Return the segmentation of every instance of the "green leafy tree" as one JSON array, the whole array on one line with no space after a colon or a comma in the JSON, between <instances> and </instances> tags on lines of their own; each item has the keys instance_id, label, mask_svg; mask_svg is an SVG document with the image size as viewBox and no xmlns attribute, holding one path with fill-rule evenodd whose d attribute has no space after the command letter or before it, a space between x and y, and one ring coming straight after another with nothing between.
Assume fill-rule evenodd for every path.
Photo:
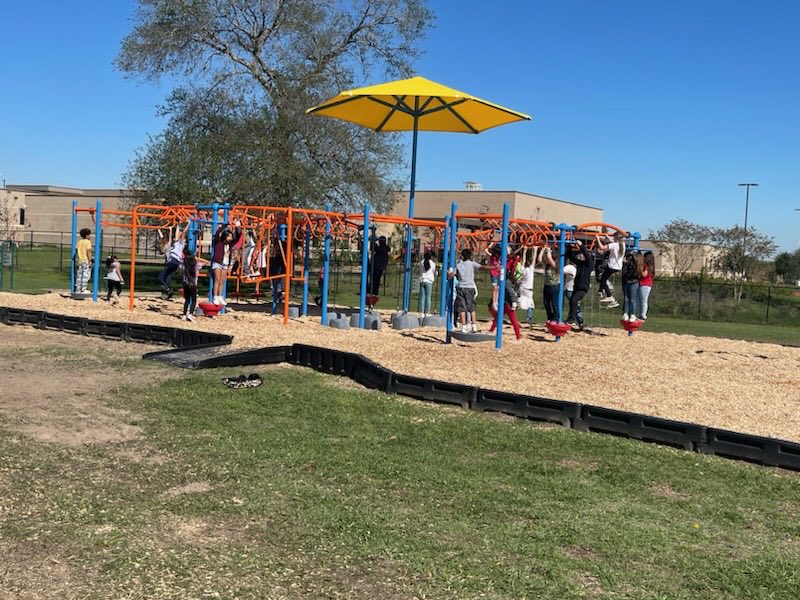
<instances>
[{"instance_id":1,"label":"green leafy tree","mask_svg":"<svg viewBox=\"0 0 800 600\"><path fill-rule=\"evenodd\" d=\"M791 253L787 252L782 252L775 257L774 264L775 272L785 283L794 284L800 280L800 248Z\"/></svg>"},{"instance_id":2,"label":"green leafy tree","mask_svg":"<svg viewBox=\"0 0 800 600\"><path fill-rule=\"evenodd\" d=\"M169 119L165 132L151 138L133 159L125 178L126 184L146 195L183 203L220 197L234 201L312 206L330 202L340 209L357 208L366 201L385 209L397 184L390 176L403 161L399 136L376 133L335 120L305 116L305 109L381 71L386 77L411 75L411 62L419 55L419 42L433 19L423 0L197 0L139 0L133 30L124 38L116 65L129 76L157 80L167 75L182 82L161 110Z\"/></svg>"}]
</instances>

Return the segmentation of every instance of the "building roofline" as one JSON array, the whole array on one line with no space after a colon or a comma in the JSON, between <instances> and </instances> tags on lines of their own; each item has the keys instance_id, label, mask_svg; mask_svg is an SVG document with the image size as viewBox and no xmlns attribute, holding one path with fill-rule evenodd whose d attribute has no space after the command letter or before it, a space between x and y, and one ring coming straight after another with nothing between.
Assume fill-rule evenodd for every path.
<instances>
[{"instance_id":1,"label":"building roofline","mask_svg":"<svg viewBox=\"0 0 800 600\"><path fill-rule=\"evenodd\" d=\"M12 185L7 185L5 189L34 195L39 194L66 196L74 195L77 196L91 196L126 195L133 194L132 190L121 188L78 188L45 184L16 184Z\"/></svg>"},{"instance_id":2,"label":"building roofline","mask_svg":"<svg viewBox=\"0 0 800 600\"><path fill-rule=\"evenodd\" d=\"M530 197L542 198L543 199L595 210L603 210L602 208L575 202L517 190L459 190L437 189L417 189L414 193L424 192L428 192L454 194L479 194L483 193L504 194L517 194ZM406 194L410 193L409 190L402 190L402 193Z\"/></svg>"}]
</instances>

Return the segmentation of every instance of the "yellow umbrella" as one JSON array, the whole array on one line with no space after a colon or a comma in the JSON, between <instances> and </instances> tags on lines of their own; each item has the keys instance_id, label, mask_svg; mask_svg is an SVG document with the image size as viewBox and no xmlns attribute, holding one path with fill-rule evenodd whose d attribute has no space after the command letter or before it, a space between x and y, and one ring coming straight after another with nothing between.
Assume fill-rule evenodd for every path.
<instances>
[{"instance_id":1,"label":"yellow umbrella","mask_svg":"<svg viewBox=\"0 0 800 600\"><path fill-rule=\"evenodd\" d=\"M515 121L530 120L529 116L420 77L413 78L345 91L325 102L307 110L307 114L319 114L351 122L378 131L405 131L414 130L476 133Z\"/></svg>"},{"instance_id":2,"label":"yellow umbrella","mask_svg":"<svg viewBox=\"0 0 800 600\"><path fill-rule=\"evenodd\" d=\"M530 116L498 105L421 77L414 77L409 79L395 81L342 92L337 96L307 110L306 114L316 114L347 121L378 131L413 131L409 218L414 218L414 208L417 142L417 130L470 133L475 134L488 129L516 121L530 120ZM408 310L410 279L411 231L409 227L407 244L405 278L404 310Z\"/></svg>"}]
</instances>

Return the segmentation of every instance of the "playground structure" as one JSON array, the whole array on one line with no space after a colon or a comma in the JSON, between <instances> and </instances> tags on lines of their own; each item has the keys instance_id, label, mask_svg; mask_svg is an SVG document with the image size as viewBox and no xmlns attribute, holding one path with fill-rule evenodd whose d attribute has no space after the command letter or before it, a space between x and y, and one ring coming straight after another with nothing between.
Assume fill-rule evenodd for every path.
<instances>
[{"instance_id":1,"label":"playground structure","mask_svg":"<svg viewBox=\"0 0 800 600\"><path fill-rule=\"evenodd\" d=\"M376 214L367 205L362 213L334 212L329 205L325 210L267 206L234 205L223 203L188 205L163 205L139 204L130 211L104 211L99 200L96 207L79 209L73 201L72 236L73 271L70 288L75 288L74 267L78 212L90 213L95 223L97 247L101 247L103 227L127 228L131 235L129 310L134 308L136 283L137 235L144 231L155 231L164 241L165 252L178 228L186 228L186 245L201 258L207 257L211 250L215 233L222 227L240 227L241 234L231 253L232 264L223 284L223 297L227 296L229 283L235 286L232 296L241 297L244 286L254 285L253 298L263 297L262 284L273 287L273 305L282 304L283 323L287 324L291 315L307 317L312 251L321 256L320 291L321 325L328 325L331 243L337 242L361 249L358 313L358 328L364 328L366 314L380 300L368 290L377 225L393 225L403 230L405 267L402 294L402 314L408 314L411 295L411 256L415 239L424 239L444 268L440 278L439 316L445 318L448 344L452 339L454 281L446 276L446 270L454 269L459 252L467 247L480 256L493 245L500 244L502 265L507 264L509 246L530 248L555 243L559 246L560 276L557 326L551 331L557 340L569 330L563 325L564 267L566 248L581 239L591 250L611 232L622 232L631 242L630 247L638 249L639 233L630 234L616 225L594 221L574 226L534 220L510 218L508 203L501 215L458 213L455 202L449 214L438 220L410 218ZM100 251L93 255L92 301L97 301L100 275ZM504 302L499 302L495 346L501 349ZM303 285L300 306L290 311L292 284ZM504 299L506 280L505 269L500 269L499 297ZM208 303L214 302L210 284ZM635 329L625 327L631 335Z\"/></svg>"}]
</instances>

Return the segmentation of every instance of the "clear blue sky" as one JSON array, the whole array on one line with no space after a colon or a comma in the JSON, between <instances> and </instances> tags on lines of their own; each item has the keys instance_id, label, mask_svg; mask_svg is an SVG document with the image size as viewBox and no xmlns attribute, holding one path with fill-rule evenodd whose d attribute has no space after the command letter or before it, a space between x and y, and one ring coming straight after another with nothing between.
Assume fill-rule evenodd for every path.
<instances>
[{"instance_id":1,"label":"clear blue sky","mask_svg":"<svg viewBox=\"0 0 800 600\"><path fill-rule=\"evenodd\" d=\"M744 191L737 182L759 182L750 197L749 224L776 238L783 251L800 247L800 167L800 2L789 0L675 0L671 2L574 0L565 2L523 1L429 0L438 22L423 44L427 53L418 64L418 74L532 115L533 122L510 125L477 135L420 133L417 189L461 189L465 180L479 181L485 189L519 190L604 208L607 221L644 233L678 217L706 225L731 226L744 222ZM10 183L44 183L80 187L117 187L132 153L165 126L155 110L170 90L168 81L158 85L127 81L112 66L121 38L130 30L133 0L38 1L1 3L4 40L0 61L3 85L0 97L0 177Z\"/></svg>"}]
</instances>

